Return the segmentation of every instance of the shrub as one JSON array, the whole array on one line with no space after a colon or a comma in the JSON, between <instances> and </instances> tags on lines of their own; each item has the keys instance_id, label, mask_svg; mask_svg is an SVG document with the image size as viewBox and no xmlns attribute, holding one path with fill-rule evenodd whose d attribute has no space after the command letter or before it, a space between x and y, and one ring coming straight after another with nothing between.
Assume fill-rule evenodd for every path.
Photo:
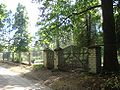
<instances>
[{"instance_id":1,"label":"shrub","mask_svg":"<svg viewBox=\"0 0 120 90\"><path fill-rule=\"evenodd\" d=\"M34 71L39 70L45 67L44 66L43 64L36 64L38 65L33 65L33 70L36 70Z\"/></svg>"},{"instance_id":2,"label":"shrub","mask_svg":"<svg viewBox=\"0 0 120 90\"><path fill-rule=\"evenodd\" d=\"M120 90L120 77L116 75L113 75L113 76L107 79L106 80L104 84L102 85L104 89L105 90Z\"/></svg>"}]
</instances>

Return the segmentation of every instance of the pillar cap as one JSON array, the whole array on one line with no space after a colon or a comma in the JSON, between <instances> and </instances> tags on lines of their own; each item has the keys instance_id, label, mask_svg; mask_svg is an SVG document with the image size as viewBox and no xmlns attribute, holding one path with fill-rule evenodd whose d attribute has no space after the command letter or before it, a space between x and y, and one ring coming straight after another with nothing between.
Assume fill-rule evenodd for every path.
<instances>
[{"instance_id":1,"label":"pillar cap","mask_svg":"<svg viewBox=\"0 0 120 90\"><path fill-rule=\"evenodd\" d=\"M63 49L60 47L56 47L58 48L54 49L54 51L58 51Z\"/></svg>"},{"instance_id":2,"label":"pillar cap","mask_svg":"<svg viewBox=\"0 0 120 90\"><path fill-rule=\"evenodd\" d=\"M87 48L102 48L100 47L104 45L93 45L95 46L90 46Z\"/></svg>"},{"instance_id":3,"label":"pillar cap","mask_svg":"<svg viewBox=\"0 0 120 90\"><path fill-rule=\"evenodd\" d=\"M52 49L46 48L42 51L47 51Z\"/></svg>"}]
</instances>

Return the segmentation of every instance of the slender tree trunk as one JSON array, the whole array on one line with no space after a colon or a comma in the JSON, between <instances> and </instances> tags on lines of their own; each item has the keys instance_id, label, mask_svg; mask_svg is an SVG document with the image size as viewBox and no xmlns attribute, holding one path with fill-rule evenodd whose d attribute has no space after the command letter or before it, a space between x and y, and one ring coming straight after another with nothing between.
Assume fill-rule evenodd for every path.
<instances>
[{"instance_id":1,"label":"slender tree trunk","mask_svg":"<svg viewBox=\"0 0 120 90\"><path fill-rule=\"evenodd\" d=\"M113 72L118 71L119 67L118 60L117 61L117 56L116 41L115 26L115 24L113 12L113 0L101 0L102 4L103 20L103 25L104 41L104 59L103 66L103 70L107 72Z\"/></svg>"}]
</instances>

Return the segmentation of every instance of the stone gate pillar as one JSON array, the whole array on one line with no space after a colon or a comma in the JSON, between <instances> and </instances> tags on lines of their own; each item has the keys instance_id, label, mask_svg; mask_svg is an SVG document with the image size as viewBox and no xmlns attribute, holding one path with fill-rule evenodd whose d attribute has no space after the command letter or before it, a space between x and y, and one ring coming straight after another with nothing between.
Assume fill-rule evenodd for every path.
<instances>
[{"instance_id":1,"label":"stone gate pillar","mask_svg":"<svg viewBox=\"0 0 120 90\"><path fill-rule=\"evenodd\" d=\"M89 67L89 72L94 73L100 73L101 69L101 47L99 46L91 46L93 47L89 47L89 55L88 59Z\"/></svg>"},{"instance_id":2,"label":"stone gate pillar","mask_svg":"<svg viewBox=\"0 0 120 90\"><path fill-rule=\"evenodd\" d=\"M55 60L54 58L54 69L58 69L61 70L62 69L64 65L63 56L63 49L59 47L54 50L55 51L54 56Z\"/></svg>"},{"instance_id":3,"label":"stone gate pillar","mask_svg":"<svg viewBox=\"0 0 120 90\"><path fill-rule=\"evenodd\" d=\"M44 50L44 66L49 69L53 69L54 67L54 51L53 51L48 48L47 48L45 49Z\"/></svg>"}]
</instances>

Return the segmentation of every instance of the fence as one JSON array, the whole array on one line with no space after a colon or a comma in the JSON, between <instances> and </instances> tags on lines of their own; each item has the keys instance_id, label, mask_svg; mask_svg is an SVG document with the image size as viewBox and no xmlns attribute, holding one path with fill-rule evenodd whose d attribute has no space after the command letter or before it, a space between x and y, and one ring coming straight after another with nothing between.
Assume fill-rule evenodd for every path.
<instances>
[{"instance_id":1,"label":"fence","mask_svg":"<svg viewBox=\"0 0 120 90\"><path fill-rule=\"evenodd\" d=\"M78 69L79 67L79 70L92 72L95 73L99 73L101 68L101 48L98 46L91 47L89 48L85 48L80 50L77 46L72 45L70 46L69 46L65 48L63 48L63 49L59 47L60 48L57 48L53 51L49 49L48 48L44 50L45 60L44 58L45 62L45 67L49 68L50 69L54 69L52 68L56 69L68 71L69 70ZM53 52L52 53L52 54L49 53ZM48 63L52 62L51 63L51 64Z\"/></svg>"},{"instance_id":2,"label":"fence","mask_svg":"<svg viewBox=\"0 0 120 90\"><path fill-rule=\"evenodd\" d=\"M69 46L63 49L63 62L59 62L59 68L63 69L64 70L69 70L67 69L72 70L78 68L82 70L84 70L88 68L87 66L88 58L87 48L84 48L80 50L77 46L72 46L74 45L70 46ZM63 67L65 68L62 68Z\"/></svg>"},{"instance_id":3,"label":"fence","mask_svg":"<svg viewBox=\"0 0 120 90\"><path fill-rule=\"evenodd\" d=\"M43 64L43 51L42 50L40 51L26 52L1 52L0 55L0 60L6 60L16 62L30 64L32 63L30 62L34 63L38 64L37 63L41 64L39 63Z\"/></svg>"},{"instance_id":4,"label":"fence","mask_svg":"<svg viewBox=\"0 0 120 90\"><path fill-rule=\"evenodd\" d=\"M29 52L18 52L20 53L6 52L0 53L0 59L3 60L7 60L17 62L23 63L22 62L29 64L31 64L31 62L44 64L44 68L45 67L49 69L57 69L67 71L71 70L78 69L82 71L86 71L94 73L99 73L101 69L101 48L98 46L96 46L88 48L84 48L80 50L77 46L72 45L67 47L62 49L63 48L59 48L61 47L55 49L54 51L48 48L44 49L46 50L41 51L37 52L39 51Z\"/></svg>"}]
</instances>

